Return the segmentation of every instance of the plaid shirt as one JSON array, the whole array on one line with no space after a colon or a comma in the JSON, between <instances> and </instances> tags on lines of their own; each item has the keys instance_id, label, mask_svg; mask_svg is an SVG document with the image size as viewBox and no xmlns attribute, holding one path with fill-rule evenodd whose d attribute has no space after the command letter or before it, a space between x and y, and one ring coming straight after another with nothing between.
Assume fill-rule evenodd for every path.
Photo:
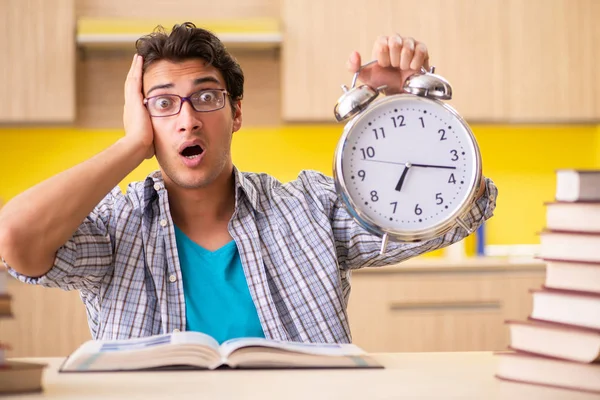
<instances>
[{"instance_id":1,"label":"plaid shirt","mask_svg":"<svg viewBox=\"0 0 600 400\"><path fill-rule=\"evenodd\" d=\"M468 234L463 228L456 227L442 237L419 243L389 243L386 255L379 255L381 239L366 232L348 214L337 194L332 178L313 171L303 171L294 182L282 184L267 174L242 173L235 169L235 211L229 224L229 232L237 244L247 282L266 337L280 340L310 342L351 342L351 337L346 310L350 289L350 274L352 269L395 263L450 244L462 239ZM58 250L53 267L43 277L33 278L21 275L7 266L12 275L24 282L69 290L79 290L85 306L92 336L97 339L119 339L146 336L186 329L186 314L181 271L167 193L161 174L155 171L142 182L132 183L125 194L117 187L103 199L80 226L68 242ZM486 179L486 193L473 205L466 223L474 229L493 214L497 190L491 179Z\"/></svg>"}]
</instances>

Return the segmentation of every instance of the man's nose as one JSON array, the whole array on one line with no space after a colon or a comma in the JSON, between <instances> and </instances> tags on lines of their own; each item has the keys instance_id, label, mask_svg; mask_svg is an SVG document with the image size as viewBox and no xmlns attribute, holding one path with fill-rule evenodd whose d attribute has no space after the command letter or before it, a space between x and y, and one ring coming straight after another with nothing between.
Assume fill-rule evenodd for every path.
<instances>
[{"instance_id":1,"label":"man's nose","mask_svg":"<svg viewBox=\"0 0 600 400\"><path fill-rule=\"evenodd\" d=\"M201 128L201 122L197 115L200 113L196 112L189 101L184 101L180 112L178 116L178 122L179 126L178 130L181 132L190 131L188 132L193 132Z\"/></svg>"}]
</instances>

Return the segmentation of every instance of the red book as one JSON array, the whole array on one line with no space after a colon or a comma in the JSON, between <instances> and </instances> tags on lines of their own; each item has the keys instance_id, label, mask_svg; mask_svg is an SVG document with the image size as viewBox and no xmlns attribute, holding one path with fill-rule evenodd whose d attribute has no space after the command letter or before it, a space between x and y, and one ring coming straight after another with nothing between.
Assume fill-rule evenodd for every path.
<instances>
[{"instance_id":1,"label":"red book","mask_svg":"<svg viewBox=\"0 0 600 400\"><path fill-rule=\"evenodd\" d=\"M591 292L600 294L600 263L592 262L573 261L550 259L543 259L546 264L546 270L545 287L550 288L587 292Z\"/></svg>"},{"instance_id":2,"label":"red book","mask_svg":"<svg viewBox=\"0 0 600 400\"><path fill-rule=\"evenodd\" d=\"M600 364L581 363L546 357L523 352L500 352L495 354L498 358L496 377L501 379L518 382L597 393L600 393Z\"/></svg>"},{"instance_id":3,"label":"red book","mask_svg":"<svg viewBox=\"0 0 600 400\"><path fill-rule=\"evenodd\" d=\"M540 257L546 259L554 259L570 261L595 262L600 263L600 233L579 232L567 231L558 231L546 230L540 233Z\"/></svg>"},{"instance_id":4,"label":"red book","mask_svg":"<svg viewBox=\"0 0 600 400\"><path fill-rule=\"evenodd\" d=\"M586 170L564 169L556 170L556 187L555 198L559 201L600 201L600 170Z\"/></svg>"},{"instance_id":5,"label":"red book","mask_svg":"<svg viewBox=\"0 0 600 400\"><path fill-rule=\"evenodd\" d=\"M595 329L600 329L600 294L596 293L567 290L552 289L544 287L540 289L531 290L533 299L533 308L531 317L537 320L548 321Z\"/></svg>"},{"instance_id":6,"label":"red book","mask_svg":"<svg viewBox=\"0 0 600 400\"><path fill-rule=\"evenodd\" d=\"M553 231L595 232L600 234L600 202L551 202L546 204L546 228Z\"/></svg>"},{"instance_id":7,"label":"red book","mask_svg":"<svg viewBox=\"0 0 600 400\"><path fill-rule=\"evenodd\" d=\"M571 325L541 321L531 318L527 321L516 321L512 320L506 321L510 334L510 348L516 350L540 355L585 363L591 363L600 362L600 329L583 328Z\"/></svg>"}]
</instances>

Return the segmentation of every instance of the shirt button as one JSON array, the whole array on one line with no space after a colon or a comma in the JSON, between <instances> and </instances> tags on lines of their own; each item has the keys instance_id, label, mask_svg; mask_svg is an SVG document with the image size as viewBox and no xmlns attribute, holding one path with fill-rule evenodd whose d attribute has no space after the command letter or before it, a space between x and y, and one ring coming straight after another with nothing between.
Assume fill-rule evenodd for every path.
<instances>
[{"instance_id":1,"label":"shirt button","mask_svg":"<svg viewBox=\"0 0 600 400\"><path fill-rule=\"evenodd\" d=\"M173 333L178 333L181 331L179 329L175 329L174 328Z\"/></svg>"},{"instance_id":2,"label":"shirt button","mask_svg":"<svg viewBox=\"0 0 600 400\"><path fill-rule=\"evenodd\" d=\"M169 276L169 281L173 283L174 282L178 279L177 278L175 274L173 274Z\"/></svg>"},{"instance_id":3,"label":"shirt button","mask_svg":"<svg viewBox=\"0 0 600 400\"><path fill-rule=\"evenodd\" d=\"M165 219L161 219L160 221L160 225L163 227L167 226L167 220Z\"/></svg>"},{"instance_id":4,"label":"shirt button","mask_svg":"<svg viewBox=\"0 0 600 400\"><path fill-rule=\"evenodd\" d=\"M155 185L154 183L154 188L157 192L158 191L161 189L161 185L157 183Z\"/></svg>"}]
</instances>

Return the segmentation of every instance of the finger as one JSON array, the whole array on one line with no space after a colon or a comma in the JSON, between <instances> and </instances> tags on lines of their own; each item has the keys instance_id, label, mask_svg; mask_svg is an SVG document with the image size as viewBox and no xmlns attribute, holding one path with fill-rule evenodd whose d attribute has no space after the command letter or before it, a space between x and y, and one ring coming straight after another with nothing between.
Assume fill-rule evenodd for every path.
<instances>
[{"instance_id":1,"label":"finger","mask_svg":"<svg viewBox=\"0 0 600 400\"><path fill-rule=\"evenodd\" d=\"M388 37L388 43L390 58L390 63L392 67L400 67L401 52L403 45L403 40L401 36L397 34Z\"/></svg>"},{"instance_id":2,"label":"finger","mask_svg":"<svg viewBox=\"0 0 600 400\"><path fill-rule=\"evenodd\" d=\"M138 55L136 52L133 56L131 65L127 76L128 78L132 75L135 68L136 63Z\"/></svg>"},{"instance_id":3,"label":"finger","mask_svg":"<svg viewBox=\"0 0 600 400\"><path fill-rule=\"evenodd\" d=\"M127 96L129 84L132 78L132 75L135 68L137 57L137 53L133 55L132 62L125 81L124 84L124 92L125 96Z\"/></svg>"},{"instance_id":4,"label":"finger","mask_svg":"<svg viewBox=\"0 0 600 400\"><path fill-rule=\"evenodd\" d=\"M428 51L425 44L418 42L415 47L415 51L412 60L410 64L410 70L419 70L423 67L428 70L428 66L425 65L425 61L428 60Z\"/></svg>"},{"instance_id":5,"label":"finger","mask_svg":"<svg viewBox=\"0 0 600 400\"><path fill-rule=\"evenodd\" d=\"M390 57L388 44L388 40L387 36L380 36L375 42L373 48L373 59L377 59L378 63L381 67L390 67Z\"/></svg>"},{"instance_id":6,"label":"finger","mask_svg":"<svg viewBox=\"0 0 600 400\"><path fill-rule=\"evenodd\" d=\"M143 60L141 56L137 55L130 77L129 77L126 91L130 99L138 101L143 97L142 92L142 70Z\"/></svg>"},{"instance_id":7,"label":"finger","mask_svg":"<svg viewBox=\"0 0 600 400\"><path fill-rule=\"evenodd\" d=\"M136 64L133 71L132 77L135 84L136 93L141 93L142 87L142 78L143 58L141 55L137 55L136 62Z\"/></svg>"},{"instance_id":8,"label":"finger","mask_svg":"<svg viewBox=\"0 0 600 400\"><path fill-rule=\"evenodd\" d=\"M350 56L347 62L347 67L349 71L349 72L354 73L359 70L359 69L361 65L361 58L360 54L356 51L353 51Z\"/></svg>"},{"instance_id":9,"label":"finger","mask_svg":"<svg viewBox=\"0 0 600 400\"><path fill-rule=\"evenodd\" d=\"M403 40L403 44L401 52L400 67L401 70L407 70L410 68L410 64L413 58L415 47L415 42L413 38L406 38Z\"/></svg>"}]
</instances>

